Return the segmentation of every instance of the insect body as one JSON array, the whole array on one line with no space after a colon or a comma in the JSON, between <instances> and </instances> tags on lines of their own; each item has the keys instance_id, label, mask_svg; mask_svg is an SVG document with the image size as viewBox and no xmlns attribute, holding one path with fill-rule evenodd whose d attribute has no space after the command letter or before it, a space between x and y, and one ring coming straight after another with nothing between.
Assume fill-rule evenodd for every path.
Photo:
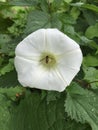
<instances>
[{"instance_id":1,"label":"insect body","mask_svg":"<svg viewBox=\"0 0 98 130\"><path fill-rule=\"evenodd\" d=\"M45 60L46 62L47 65L50 59L49 56L46 56Z\"/></svg>"},{"instance_id":2,"label":"insect body","mask_svg":"<svg viewBox=\"0 0 98 130\"><path fill-rule=\"evenodd\" d=\"M51 57L47 55L48 56L46 56L42 59L40 61L48 65L49 64L52 62L53 58L51 58Z\"/></svg>"}]
</instances>

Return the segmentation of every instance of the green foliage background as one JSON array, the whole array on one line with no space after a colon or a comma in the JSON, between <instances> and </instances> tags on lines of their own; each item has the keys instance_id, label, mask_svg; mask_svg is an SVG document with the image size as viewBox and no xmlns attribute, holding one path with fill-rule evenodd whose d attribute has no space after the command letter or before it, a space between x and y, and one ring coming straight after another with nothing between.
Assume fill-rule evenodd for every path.
<instances>
[{"instance_id":1,"label":"green foliage background","mask_svg":"<svg viewBox=\"0 0 98 130\"><path fill-rule=\"evenodd\" d=\"M42 0L0 0L0 130L98 130L98 1L96 0ZM68 88L62 93L57 92L40 90L34 89L24 88L18 83L17 79L17 75L14 66L14 51L17 44L30 33L41 28L57 28L61 31L66 34L77 42L80 46L82 50L84 59L80 71Z\"/></svg>"}]
</instances>

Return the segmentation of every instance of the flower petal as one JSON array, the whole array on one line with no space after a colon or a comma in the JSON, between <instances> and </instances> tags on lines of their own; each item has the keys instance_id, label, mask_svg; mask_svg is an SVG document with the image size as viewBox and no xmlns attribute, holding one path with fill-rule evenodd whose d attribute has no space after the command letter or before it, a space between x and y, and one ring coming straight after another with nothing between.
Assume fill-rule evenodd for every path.
<instances>
[{"instance_id":1,"label":"flower petal","mask_svg":"<svg viewBox=\"0 0 98 130\"><path fill-rule=\"evenodd\" d=\"M17 56L15 58L15 67L18 74L18 79L21 84L25 87L29 86L30 87L34 87L35 81L36 83L39 77L40 77L43 72L42 68L41 70L38 63L38 62L32 60L28 60L24 58Z\"/></svg>"},{"instance_id":2,"label":"flower petal","mask_svg":"<svg viewBox=\"0 0 98 130\"><path fill-rule=\"evenodd\" d=\"M59 91L60 92L64 90L66 88L64 87L68 85L66 84L65 83L58 75L55 69L54 72L52 69L52 71L48 71L44 73L40 76L40 78L37 83L36 86L36 87L40 89L51 90Z\"/></svg>"},{"instance_id":3,"label":"flower petal","mask_svg":"<svg viewBox=\"0 0 98 130\"><path fill-rule=\"evenodd\" d=\"M45 51L46 47L45 36L45 29L40 29L39 31L35 31L35 32L31 34L27 37L21 42L19 42L21 43L17 45L15 53L16 53L16 55L23 57L27 59L30 59L39 57L40 53L44 51Z\"/></svg>"},{"instance_id":4,"label":"flower petal","mask_svg":"<svg viewBox=\"0 0 98 130\"><path fill-rule=\"evenodd\" d=\"M82 61L82 53L80 49L79 49L72 51L64 55L61 56L63 57L59 59L58 67L57 67L59 72L63 78L64 78L68 85L69 85L72 80L78 72L80 69L80 68Z\"/></svg>"},{"instance_id":5,"label":"flower petal","mask_svg":"<svg viewBox=\"0 0 98 130\"><path fill-rule=\"evenodd\" d=\"M25 87L30 86L28 87L35 88L36 88L48 90L53 90L60 91L60 92L64 90L65 88L65 83L61 80L63 79L60 79L55 70L53 71L46 71L43 67L39 66L37 62L29 60L22 58L21 58L17 56L15 59L15 66L18 73L18 79L21 84Z\"/></svg>"},{"instance_id":6,"label":"flower petal","mask_svg":"<svg viewBox=\"0 0 98 130\"><path fill-rule=\"evenodd\" d=\"M55 54L61 54L65 52L73 50L79 48L79 46L76 42L69 38L69 37L58 30L56 29L47 29L46 31L46 35L47 43L49 50L50 51Z\"/></svg>"},{"instance_id":7,"label":"flower petal","mask_svg":"<svg viewBox=\"0 0 98 130\"><path fill-rule=\"evenodd\" d=\"M58 60L58 64L62 67L62 65L66 67L64 68L69 67L67 68L72 68L78 70L79 70L80 66L82 62L82 53L80 49L80 48L76 49L72 50L74 51L70 51L66 53L66 51L64 54L60 55L60 56Z\"/></svg>"},{"instance_id":8,"label":"flower petal","mask_svg":"<svg viewBox=\"0 0 98 130\"><path fill-rule=\"evenodd\" d=\"M60 92L64 90L70 83L75 76L78 72L80 70L80 66L82 62L82 53L78 44L70 38L58 30L56 29L40 29L31 34L22 41L16 48L15 66L16 70L18 73L18 79L21 84L25 87L37 88L41 89L50 90L55 90ZM47 57L50 54L54 56L56 63L55 67L47 69L43 64L41 64L42 59L44 61L41 57L43 53L45 53ZM50 60L45 58L45 63L47 63L46 60Z\"/></svg>"}]
</instances>

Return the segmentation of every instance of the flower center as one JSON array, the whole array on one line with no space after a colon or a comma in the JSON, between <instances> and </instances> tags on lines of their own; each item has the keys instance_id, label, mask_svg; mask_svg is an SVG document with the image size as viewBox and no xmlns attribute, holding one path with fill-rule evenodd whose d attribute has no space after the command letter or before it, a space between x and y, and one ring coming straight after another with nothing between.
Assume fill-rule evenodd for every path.
<instances>
[{"instance_id":1,"label":"flower center","mask_svg":"<svg viewBox=\"0 0 98 130\"><path fill-rule=\"evenodd\" d=\"M49 53L42 53L42 54L40 58L40 64L44 67L48 69L51 69L55 67L56 65L56 57L53 55Z\"/></svg>"}]
</instances>

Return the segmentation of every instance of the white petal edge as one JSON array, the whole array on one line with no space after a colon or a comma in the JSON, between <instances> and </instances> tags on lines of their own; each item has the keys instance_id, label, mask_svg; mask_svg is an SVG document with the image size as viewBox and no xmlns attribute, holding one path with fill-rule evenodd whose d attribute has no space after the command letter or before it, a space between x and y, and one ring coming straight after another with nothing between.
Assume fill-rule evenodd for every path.
<instances>
[{"instance_id":1,"label":"white petal edge","mask_svg":"<svg viewBox=\"0 0 98 130\"><path fill-rule=\"evenodd\" d=\"M72 52L73 53L68 53L67 55L65 54L66 55L61 57L63 58L59 61L58 66L57 68L59 73L67 83L69 85L78 72L79 72L82 61L82 54L80 49L77 50Z\"/></svg>"},{"instance_id":2,"label":"white petal edge","mask_svg":"<svg viewBox=\"0 0 98 130\"><path fill-rule=\"evenodd\" d=\"M71 50L68 54L68 52L64 54L60 55L60 56L58 60L58 65L62 67L63 66L65 66L65 68L68 67L68 68L72 68L76 70L79 70L80 67L83 59L82 53L79 47L78 49L76 49L72 51Z\"/></svg>"}]
</instances>

